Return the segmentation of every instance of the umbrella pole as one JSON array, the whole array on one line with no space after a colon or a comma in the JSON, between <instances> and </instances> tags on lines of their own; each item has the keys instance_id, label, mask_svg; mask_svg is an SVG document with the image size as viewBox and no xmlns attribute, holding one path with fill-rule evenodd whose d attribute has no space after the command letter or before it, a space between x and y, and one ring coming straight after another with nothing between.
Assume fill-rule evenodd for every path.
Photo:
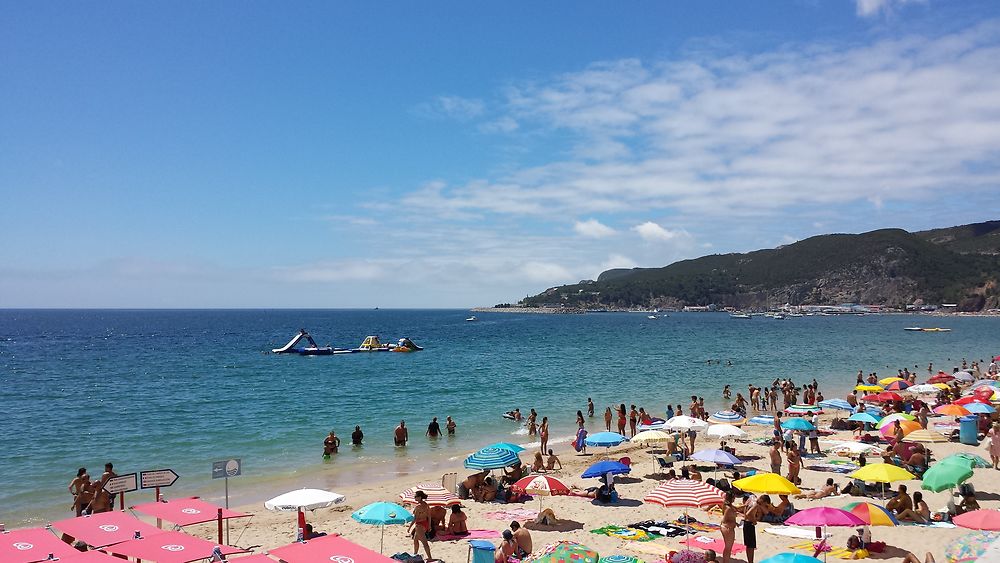
<instances>
[{"instance_id":1,"label":"umbrella pole","mask_svg":"<svg viewBox=\"0 0 1000 563\"><path fill-rule=\"evenodd\" d=\"M380 548L380 554L384 554L384 534L385 526L384 523L381 527Z\"/></svg>"}]
</instances>

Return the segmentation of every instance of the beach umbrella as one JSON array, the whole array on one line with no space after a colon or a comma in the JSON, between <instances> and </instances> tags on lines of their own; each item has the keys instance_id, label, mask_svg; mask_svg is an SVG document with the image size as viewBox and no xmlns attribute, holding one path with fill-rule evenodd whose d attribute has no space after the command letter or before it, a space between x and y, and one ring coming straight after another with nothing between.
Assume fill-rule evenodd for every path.
<instances>
[{"instance_id":1,"label":"beach umbrella","mask_svg":"<svg viewBox=\"0 0 1000 563\"><path fill-rule=\"evenodd\" d=\"M928 379L928 383L934 384L943 383L947 383L955 379L954 377L944 372L940 372Z\"/></svg>"},{"instance_id":2,"label":"beach umbrella","mask_svg":"<svg viewBox=\"0 0 1000 563\"><path fill-rule=\"evenodd\" d=\"M900 420L899 423L904 437L908 436L910 433L921 430L922 428L918 422L906 420ZM883 437L892 437L895 428L894 424L889 424L880 427L880 432Z\"/></svg>"},{"instance_id":3,"label":"beach umbrella","mask_svg":"<svg viewBox=\"0 0 1000 563\"><path fill-rule=\"evenodd\" d=\"M954 463L942 463L938 462L927 469L922 476L921 487L923 489L938 492L955 488L960 484L973 476L973 470L969 467Z\"/></svg>"},{"instance_id":4,"label":"beach umbrella","mask_svg":"<svg viewBox=\"0 0 1000 563\"><path fill-rule=\"evenodd\" d=\"M762 472L755 475L734 481L731 485L743 491L767 494L797 494L801 493L800 489L787 479L775 473Z\"/></svg>"},{"instance_id":5,"label":"beach umbrella","mask_svg":"<svg viewBox=\"0 0 1000 563\"><path fill-rule=\"evenodd\" d=\"M872 392L877 393L885 390L884 388L877 385L864 384L860 385L857 385L854 389L858 391L867 392Z\"/></svg>"},{"instance_id":6,"label":"beach umbrella","mask_svg":"<svg viewBox=\"0 0 1000 563\"><path fill-rule=\"evenodd\" d=\"M418 504L415 496L418 491L422 492L427 496L426 503L430 506L439 506L443 507L461 504L461 499L452 492L446 489L438 483L422 483L404 490L398 495L404 503L413 504Z\"/></svg>"},{"instance_id":7,"label":"beach umbrella","mask_svg":"<svg viewBox=\"0 0 1000 563\"><path fill-rule=\"evenodd\" d=\"M525 451L525 448L519 445L508 442L498 442L485 447L487 448L506 449L511 451L517 454L518 453Z\"/></svg>"},{"instance_id":8,"label":"beach umbrella","mask_svg":"<svg viewBox=\"0 0 1000 563\"><path fill-rule=\"evenodd\" d=\"M984 404L989 404L989 398L983 398L979 396L975 395L968 395L970 396L965 396L952 402L954 404L965 406L975 403Z\"/></svg>"},{"instance_id":9,"label":"beach umbrella","mask_svg":"<svg viewBox=\"0 0 1000 563\"><path fill-rule=\"evenodd\" d=\"M893 413L880 419L877 425L877 427L881 429L885 426L890 425L897 420L902 421L913 421L917 418L915 416L905 413Z\"/></svg>"},{"instance_id":10,"label":"beach umbrella","mask_svg":"<svg viewBox=\"0 0 1000 563\"><path fill-rule=\"evenodd\" d=\"M856 526L865 524L864 520L848 511L831 507L820 506L804 509L799 511L785 520L785 524L789 525L814 527L837 526Z\"/></svg>"},{"instance_id":11,"label":"beach umbrella","mask_svg":"<svg viewBox=\"0 0 1000 563\"><path fill-rule=\"evenodd\" d=\"M818 405L822 407L836 410L853 411L854 407L849 404L846 400L842 399L828 399L819 402Z\"/></svg>"},{"instance_id":12,"label":"beach umbrella","mask_svg":"<svg viewBox=\"0 0 1000 563\"><path fill-rule=\"evenodd\" d=\"M709 437L730 438L739 438L747 436L747 433L743 430L735 426L728 424L714 424L708 427L707 434Z\"/></svg>"},{"instance_id":13,"label":"beach umbrella","mask_svg":"<svg viewBox=\"0 0 1000 563\"><path fill-rule=\"evenodd\" d=\"M856 413L861 412L865 412L874 416L878 417L882 417L884 413L879 406L873 405L860 404L854 411Z\"/></svg>"},{"instance_id":14,"label":"beach umbrella","mask_svg":"<svg viewBox=\"0 0 1000 563\"><path fill-rule=\"evenodd\" d=\"M505 448L488 447L475 452L465 459L464 463L464 467L468 469L490 470L494 469L498 469L510 466L520 461L517 453Z\"/></svg>"},{"instance_id":15,"label":"beach umbrella","mask_svg":"<svg viewBox=\"0 0 1000 563\"><path fill-rule=\"evenodd\" d=\"M635 557L626 555L618 554L602 557L599 561L599 563L643 563L641 560Z\"/></svg>"},{"instance_id":16,"label":"beach umbrella","mask_svg":"<svg viewBox=\"0 0 1000 563\"><path fill-rule=\"evenodd\" d=\"M522 563L598 563L600 556L595 550L578 543L564 540L546 546L536 553L531 554L526 558L521 560Z\"/></svg>"},{"instance_id":17,"label":"beach umbrella","mask_svg":"<svg viewBox=\"0 0 1000 563\"><path fill-rule=\"evenodd\" d=\"M969 468L987 468L992 467L992 464L984 458L978 455L969 453L962 452L948 456L939 461L939 463L954 463L965 464L967 461Z\"/></svg>"},{"instance_id":18,"label":"beach umbrella","mask_svg":"<svg viewBox=\"0 0 1000 563\"><path fill-rule=\"evenodd\" d=\"M919 429L905 434L906 440L911 442L932 443L941 443L948 442L948 438L942 434L936 431L928 429Z\"/></svg>"},{"instance_id":19,"label":"beach umbrella","mask_svg":"<svg viewBox=\"0 0 1000 563\"><path fill-rule=\"evenodd\" d=\"M941 390L946 390L950 389L949 385L943 382L935 382L930 384Z\"/></svg>"},{"instance_id":20,"label":"beach umbrella","mask_svg":"<svg viewBox=\"0 0 1000 563\"><path fill-rule=\"evenodd\" d=\"M608 448L619 445L630 440L624 436L615 432L599 432L590 435L585 439L585 443L589 446L602 447Z\"/></svg>"},{"instance_id":21,"label":"beach umbrella","mask_svg":"<svg viewBox=\"0 0 1000 563\"><path fill-rule=\"evenodd\" d=\"M879 419L872 415L867 412L859 412L851 415L848 419L850 421L854 421L873 424L878 424Z\"/></svg>"},{"instance_id":22,"label":"beach umbrella","mask_svg":"<svg viewBox=\"0 0 1000 563\"><path fill-rule=\"evenodd\" d=\"M541 496L551 496L568 495L571 489L562 482L554 477L539 475L523 477L512 485L513 489L539 497L539 509L541 512Z\"/></svg>"},{"instance_id":23,"label":"beach umbrella","mask_svg":"<svg viewBox=\"0 0 1000 563\"><path fill-rule=\"evenodd\" d=\"M975 381L975 377L970 373L966 371L962 371L951 374L956 380L966 382L971 382Z\"/></svg>"},{"instance_id":24,"label":"beach umbrella","mask_svg":"<svg viewBox=\"0 0 1000 563\"><path fill-rule=\"evenodd\" d=\"M785 413L791 415L806 415L822 413L823 412L821 407L809 405L793 405L784 410Z\"/></svg>"},{"instance_id":25,"label":"beach umbrella","mask_svg":"<svg viewBox=\"0 0 1000 563\"><path fill-rule=\"evenodd\" d=\"M899 391L906 390L911 386L907 382L903 381L897 381L890 384L886 387L887 391Z\"/></svg>"},{"instance_id":26,"label":"beach umbrella","mask_svg":"<svg viewBox=\"0 0 1000 563\"><path fill-rule=\"evenodd\" d=\"M786 429L804 431L810 431L816 428L811 422L801 418L793 418L782 422L781 427Z\"/></svg>"},{"instance_id":27,"label":"beach umbrella","mask_svg":"<svg viewBox=\"0 0 1000 563\"><path fill-rule=\"evenodd\" d=\"M395 503L383 502L376 502L365 506L351 514L351 517L360 523L370 525L376 525L381 528L380 553L383 551L384 535L385 525L399 525L408 523L413 520L413 515L403 507Z\"/></svg>"},{"instance_id":28,"label":"beach umbrella","mask_svg":"<svg viewBox=\"0 0 1000 563\"><path fill-rule=\"evenodd\" d=\"M332 506L344 502L347 498L339 493L316 489L298 489L275 497L265 502L265 508L272 511L287 512L293 511L297 512L298 528L298 536L301 540L306 524L304 510L311 511Z\"/></svg>"},{"instance_id":29,"label":"beach umbrella","mask_svg":"<svg viewBox=\"0 0 1000 563\"><path fill-rule=\"evenodd\" d=\"M867 502L851 502L843 508L863 520L866 525L873 526L898 526L899 522L894 515L883 506Z\"/></svg>"},{"instance_id":30,"label":"beach umbrella","mask_svg":"<svg viewBox=\"0 0 1000 563\"><path fill-rule=\"evenodd\" d=\"M734 465L742 462L740 459L726 451L717 449L706 449L695 453L690 456L691 459L701 461L709 462L724 465Z\"/></svg>"},{"instance_id":31,"label":"beach umbrella","mask_svg":"<svg viewBox=\"0 0 1000 563\"><path fill-rule=\"evenodd\" d=\"M583 478L589 478L602 477L609 473L615 475L622 474L626 474L632 471L630 467L619 462L610 460L604 460L596 463L587 468L582 475Z\"/></svg>"},{"instance_id":32,"label":"beach umbrella","mask_svg":"<svg viewBox=\"0 0 1000 563\"><path fill-rule=\"evenodd\" d=\"M860 453L873 454L877 454L881 452L880 448L878 446L861 442L841 442L832 448L833 453L840 455L855 455Z\"/></svg>"},{"instance_id":33,"label":"beach umbrella","mask_svg":"<svg viewBox=\"0 0 1000 563\"><path fill-rule=\"evenodd\" d=\"M647 503L660 505L666 507L679 507L684 509L684 522L688 522L687 514L688 508L703 508L721 505L725 503L725 493L719 489L701 481L686 479L676 479L661 482L642 500ZM689 527L685 526L686 537L689 535Z\"/></svg>"},{"instance_id":34,"label":"beach umbrella","mask_svg":"<svg viewBox=\"0 0 1000 563\"><path fill-rule=\"evenodd\" d=\"M1000 560L1000 533L985 531L977 531L968 534L950 543L945 553L946 559L949 563L970 563L979 561L983 562Z\"/></svg>"},{"instance_id":35,"label":"beach umbrella","mask_svg":"<svg viewBox=\"0 0 1000 563\"><path fill-rule=\"evenodd\" d=\"M745 423L745 418L738 413L730 410L724 410L722 411L716 412L709 417L709 422L720 423L724 423L736 425Z\"/></svg>"},{"instance_id":36,"label":"beach umbrella","mask_svg":"<svg viewBox=\"0 0 1000 563\"><path fill-rule=\"evenodd\" d=\"M933 385L927 384L920 384L912 386L907 389L908 392L918 394L935 394L941 390Z\"/></svg>"},{"instance_id":37,"label":"beach umbrella","mask_svg":"<svg viewBox=\"0 0 1000 563\"><path fill-rule=\"evenodd\" d=\"M749 419L748 424L767 426L772 426L773 424L774 417L770 415L759 415Z\"/></svg>"},{"instance_id":38,"label":"beach umbrella","mask_svg":"<svg viewBox=\"0 0 1000 563\"><path fill-rule=\"evenodd\" d=\"M0 533L0 559L5 563L25 563L49 560L48 555L60 558L69 557L80 554L67 543L62 541L48 529L39 527L40 528L26 528L11 530Z\"/></svg>"},{"instance_id":39,"label":"beach umbrella","mask_svg":"<svg viewBox=\"0 0 1000 563\"><path fill-rule=\"evenodd\" d=\"M699 419L684 415L676 416L666 421L666 427L674 430L695 431L702 431L708 429L708 423Z\"/></svg>"},{"instance_id":40,"label":"beach umbrella","mask_svg":"<svg viewBox=\"0 0 1000 563\"><path fill-rule=\"evenodd\" d=\"M867 402L874 402L872 403L882 402L878 395L879 394L869 394L871 395L866 395L861 398L862 401Z\"/></svg>"},{"instance_id":41,"label":"beach umbrella","mask_svg":"<svg viewBox=\"0 0 1000 563\"><path fill-rule=\"evenodd\" d=\"M822 563L819 559L806 555L797 553L783 552L763 560L759 563Z\"/></svg>"},{"instance_id":42,"label":"beach umbrella","mask_svg":"<svg viewBox=\"0 0 1000 563\"><path fill-rule=\"evenodd\" d=\"M1000 531L1000 511L989 509L981 509L962 514L954 517L951 522L956 525L965 528L990 531Z\"/></svg>"},{"instance_id":43,"label":"beach umbrella","mask_svg":"<svg viewBox=\"0 0 1000 563\"><path fill-rule=\"evenodd\" d=\"M964 405L964 408L973 414L991 414L997 411L996 409L990 405L978 402L975 402Z\"/></svg>"},{"instance_id":44,"label":"beach umbrella","mask_svg":"<svg viewBox=\"0 0 1000 563\"><path fill-rule=\"evenodd\" d=\"M933 411L937 414L948 416L956 416L954 417L964 416L970 414L970 411L963 406L951 403L939 406L934 408Z\"/></svg>"},{"instance_id":45,"label":"beach umbrella","mask_svg":"<svg viewBox=\"0 0 1000 563\"><path fill-rule=\"evenodd\" d=\"M665 432L658 430L646 430L636 434L630 440L632 443L645 444L668 441L673 439L671 435Z\"/></svg>"},{"instance_id":46,"label":"beach umbrella","mask_svg":"<svg viewBox=\"0 0 1000 563\"><path fill-rule=\"evenodd\" d=\"M899 481L911 480L916 478L913 474L906 470L894 465L883 463L876 463L867 465L855 471L847 476L864 481L869 481L883 483L889 483Z\"/></svg>"},{"instance_id":47,"label":"beach umbrella","mask_svg":"<svg viewBox=\"0 0 1000 563\"><path fill-rule=\"evenodd\" d=\"M894 376L885 378L879 380L879 385L883 386L887 386L892 383L906 380L900 377Z\"/></svg>"},{"instance_id":48,"label":"beach umbrella","mask_svg":"<svg viewBox=\"0 0 1000 563\"><path fill-rule=\"evenodd\" d=\"M884 392L878 393L877 397L879 402L902 401L903 397L897 393L893 391L882 391Z\"/></svg>"}]
</instances>

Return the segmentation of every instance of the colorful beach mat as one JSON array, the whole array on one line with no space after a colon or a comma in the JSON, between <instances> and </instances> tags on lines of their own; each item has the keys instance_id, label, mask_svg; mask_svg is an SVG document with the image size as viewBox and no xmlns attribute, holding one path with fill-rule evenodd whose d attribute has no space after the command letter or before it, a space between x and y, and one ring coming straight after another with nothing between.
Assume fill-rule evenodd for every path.
<instances>
[{"instance_id":1,"label":"colorful beach mat","mask_svg":"<svg viewBox=\"0 0 1000 563\"><path fill-rule=\"evenodd\" d=\"M681 541L681 545L686 545L689 549L714 550L718 553L722 553L725 548L725 544L722 539L703 536L695 536ZM746 546L739 543L734 543L731 553L736 554L746 551Z\"/></svg>"},{"instance_id":2,"label":"colorful beach mat","mask_svg":"<svg viewBox=\"0 0 1000 563\"><path fill-rule=\"evenodd\" d=\"M841 547L833 547L830 551L825 553L826 556L846 560L854 560L854 551ZM816 540L809 540L811 541L804 542L790 546L788 548L793 549L807 551L811 553L815 553L815 546Z\"/></svg>"},{"instance_id":3,"label":"colorful beach mat","mask_svg":"<svg viewBox=\"0 0 1000 563\"><path fill-rule=\"evenodd\" d=\"M687 524L678 519L671 522L670 523L679 527L687 526L689 528L694 532L714 532L721 529L720 524L697 522L693 521Z\"/></svg>"},{"instance_id":4,"label":"colorful beach mat","mask_svg":"<svg viewBox=\"0 0 1000 563\"><path fill-rule=\"evenodd\" d=\"M652 541L662 536L651 533L640 529L628 527L610 525L589 531L593 534L604 535L611 537L629 541L634 541L643 542Z\"/></svg>"}]
</instances>

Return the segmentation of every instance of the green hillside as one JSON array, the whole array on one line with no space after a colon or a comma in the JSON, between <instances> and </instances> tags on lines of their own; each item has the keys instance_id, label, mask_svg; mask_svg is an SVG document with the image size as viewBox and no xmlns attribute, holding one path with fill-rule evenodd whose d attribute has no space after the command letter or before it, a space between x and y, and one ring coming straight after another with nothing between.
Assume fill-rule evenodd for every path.
<instances>
[{"instance_id":1,"label":"green hillside","mask_svg":"<svg viewBox=\"0 0 1000 563\"><path fill-rule=\"evenodd\" d=\"M627 270L610 270L601 274L597 281L552 288L523 302L527 306L622 307L707 305L742 307L760 307L790 304L835 304L851 302L901 306L915 302L934 303L959 303L963 309L972 310L998 306L997 280L1000 275L1000 256L986 251L1000 229L969 225L941 230L938 234L912 233L899 229L886 229L860 234L834 234L817 236L782 247L741 254L712 255L678 262L665 267Z\"/></svg>"}]
</instances>

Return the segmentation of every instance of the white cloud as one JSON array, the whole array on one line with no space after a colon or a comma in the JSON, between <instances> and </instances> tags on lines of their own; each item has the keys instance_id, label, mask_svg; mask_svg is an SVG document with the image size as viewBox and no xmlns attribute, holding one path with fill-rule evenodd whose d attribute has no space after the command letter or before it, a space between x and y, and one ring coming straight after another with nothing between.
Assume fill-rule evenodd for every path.
<instances>
[{"instance_id":1,"label":"white cloud","mask_svg":"<svg viewBox=\"0 0 1000 563\"><path fill-rule=\"evenodd\" d=\"M479 126L480 131L487 133L510 133L515 131L519 128L519 124L516 120L509 116L505 116L498 119L483 124Z\"/></svg>"},{"instance_id":2,"label":"white cloud","mask_svg":"<svg viewBox=\"0 0 1000 563\"><path fill-rule=\"evenodd\" d=\"M628 257L620 254L612 254L601 264L599 273L611 269L629 269L637 267L639 266L635 261Z\"/></svg>"},{"instance_id":3,"label":"white cloud","mask_svg":"<svg viewBox=\"0 0 1000 563\"><path fill-rule=\"evenodd\" d=\"M274 273L275 277L283 281L301 283L324 283L350 281L370 281L379 279L387 275L386 263L367 260L337 260L292 267L275 268Z\"/></svg>"},{"instance_id":4,"label":"white cloud","mask_svg":"<svg viewBox=\"0 0 1000 563\"><path fill-rule=\"evenodd\" d=\"M899 7L908 4L921 3L925 3L927 0L856 0L856 11L859 16L864 17L874 17L880 15L886 15L890 14Z\"/></svg>"},{"instance_id":5,"label":"white cloud","mask_svg":"<svg viewBox=\"0 0 1000 563\"><path fill-rule=\"evenodd\" d=\"M474 215L484 213L557 219L568 215L611 214L662 209L688 220L725 217L727 221L780 213L793 207L802 216L840 205L867 201L923 202L947 189L973 199L1000 184L1000 167L995 157L1000 148L1000 23L994 19L951 33L890 37L854 45L802 43L751 55L705 50L685 58L659 61L624 60L596 63L583 70L509 88L505 113L528 136L551 139L564 158L461 184L440 185L431 197L419 197L406 203L432 213Z\"/></svg>"},{"instance_id":6,"label":"white cloud","mask_svg":"<svg viewBox=\"0 0 1000 563\"><path fill-rule=\"evenodd\" d=\"M590 219L586 221L578 221L574 223L574 231L579 235L588 238L605 238L617 234L616 230L603 224L595 219Z\"/></svg>"},{"instance_id":7,"label":"white cloud","mask_svg":"<svg viewBox=\"0 0 1000 563\"><path fill-rule=\"evenodd\" d=\"M482 100L457 96L439 96L431 101L419 105L416 109L417 113L426 117L437 118L447 118L465 121L481 116L485 110L485 104Z\"/></svg>"},{"instance_id":8,"label":"white cloud","mask_svg":"<svg viewBox=\"0 0 1000 563\"><path fill-rule=\"evenodd\" d=\"M631 229L638 233L640 237L647 241L653 242L656 241L671 241L683 237L685 238L690 237L690 234L683 230L670 230L665 228L658 224L651 221L648 221L635 226Z\"/></svg>"}]
</instances>

